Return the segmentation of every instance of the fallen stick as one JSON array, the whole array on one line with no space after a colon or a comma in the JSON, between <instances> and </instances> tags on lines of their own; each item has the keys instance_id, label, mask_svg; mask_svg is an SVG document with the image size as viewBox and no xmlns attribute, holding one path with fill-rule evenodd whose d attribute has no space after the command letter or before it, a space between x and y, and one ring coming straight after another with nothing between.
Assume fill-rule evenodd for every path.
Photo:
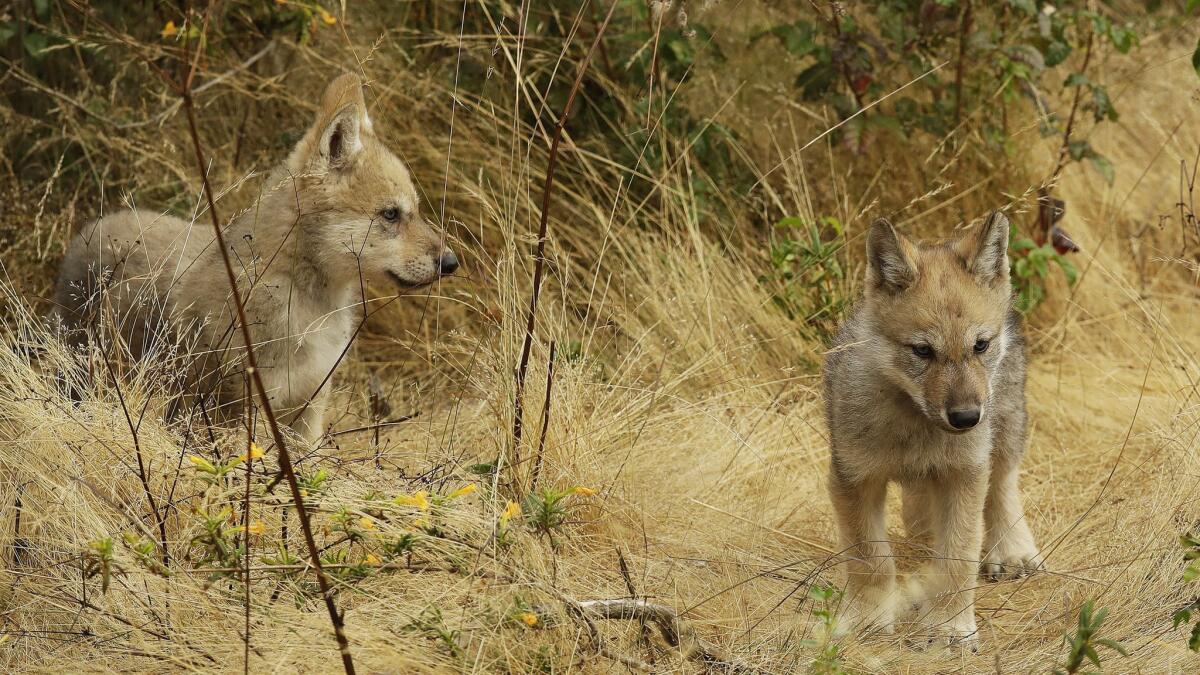
<instances>
[{"instance_id":1,"label":"fallen stick","mask_svg":"<svg viewBox=\"0 0 1200 675\"><path fill-rule=\"evenodd\" d=\"M757 673L764 672L737 659L719 647L705 641L698 637L692 627L671 608L664 605L654 604L641 599L622 599L575 601L563 598L589 625L594 640L599 638L588 615L604 619L621 619L645 621L656 625L665 641L672 647L677 647L685 659L698 661L730 673ZM627 657L620 657L620 662L647 670L649 666L640 662L630 663ZM597 642L605 656L614 656L602 642Z\"/></svg>"}]
</instances>

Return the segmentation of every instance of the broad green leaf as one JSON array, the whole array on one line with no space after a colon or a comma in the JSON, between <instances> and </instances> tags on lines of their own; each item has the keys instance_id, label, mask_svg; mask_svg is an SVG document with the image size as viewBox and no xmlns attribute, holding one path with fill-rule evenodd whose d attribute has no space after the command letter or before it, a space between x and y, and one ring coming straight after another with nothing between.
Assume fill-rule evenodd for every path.
<instances>
[{"instance_id":1,"label":"broad green leaf","mask_svg":"<svg viewBox=\"0 0 1200 675\"><path fill-rule=\"evenodd\" d=\"M1191 612L1186 609L1182 609L1175 612L1172 617L1173 624L1173 628L1176 629L1182 624L1189 622L1191 618Z\"/></svg>"},{"instance_id":2,"label":"broad green leaf","mask_svg":"<svg viewBox=\"0 0 1200 675\"><path fill-rule=\"evenodd\" d=\"M1196 652L1200 652L1200 621L1193 628L1188 643L1189 649Z\"/></svg>"},{"instance_id":3,"label":"broad green leaf","mask_svg":"<svg viewBox=\"0 0 1200 675\"><path fill-rule=\"evenodd\" d=\"M1078 278L1078 273L1076 268L1072 262L1064 257L1060 255L1055 258L1056 262L1062 270L1066 278L1068 285L1073 286L1076 282Z\"/></svg>"}]
</instances>

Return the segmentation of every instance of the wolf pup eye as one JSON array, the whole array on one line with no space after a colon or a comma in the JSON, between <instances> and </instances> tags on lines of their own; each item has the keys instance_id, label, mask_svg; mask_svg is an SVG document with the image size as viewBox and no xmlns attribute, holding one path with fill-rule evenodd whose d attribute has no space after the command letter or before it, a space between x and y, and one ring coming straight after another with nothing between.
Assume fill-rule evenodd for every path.
<instances>
[{"instance_id":1,"label":"wolf pup eye","mask_svg":"<svg viewBox=\"0 0 1200 675\"><path fill-rule=\"evenodd\" d=\"M974 352L981 354L986 352L990 345L990 341L985 339L978 339L974 345Z\"/></svg>"},{"instance_id":2,"label":"wolf pup eye","mask_svg":"<svg viewBox=\"0 0 1200 675\"><path fill-rule=\"evenodd\" d=\"M923 344L912 346L913 353L917 356L924 359L931 359L934 355L933 347Z\"/></svg>"},{"instance_id":3,"label":"wolf pup eye","mask_svg":"<svg viewBox=\"0 0 1200 675\"><path fill-rule=\"evenodd\" d=\"M380 215L386 220L390 222L395 222L399 220L400 212L398 208L394 207L388 207L380 211Z\"/></svg>"}]
</instances>

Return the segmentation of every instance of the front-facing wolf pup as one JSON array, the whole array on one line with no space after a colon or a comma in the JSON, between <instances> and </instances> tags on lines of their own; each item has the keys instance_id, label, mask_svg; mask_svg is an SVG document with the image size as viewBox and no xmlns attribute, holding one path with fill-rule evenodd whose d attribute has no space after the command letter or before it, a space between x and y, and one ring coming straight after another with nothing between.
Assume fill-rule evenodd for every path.
<instances>
[{"instance_id":1,"label":"front-facing wolf pup","mask_svg":"<svg viewBox=\"0 0 1200 675\"><path fill-rule=\"evenodd\" d=\"M973 591L978 571L993 579L1023 575L1040 567L1040 555L1024 516L1017 481L1026 438L1024 342L1012 303L1007 252L1010 223L997 211L981 225L955 241L932 243L910 241L882 219L872 223L867 240L867 276L864 298L841 326L825 364L824 387L831 446L830 490L848 570L846 619L851 625L872 626L891 633L900 601L885 520L887 484L897 481L902 487L904 521L910 536L932 536L931 560L914 576L904 597L916 610L923 637L978 647Z\"/></svg>"},{"instance_id":2,"label":"front-facing wolf pup","mask_svg":"<svg viewBox=\"0 0 1200 675\"><path fill-rule=\"evenodd\" d=\"M323 409L330 376L344 354L366 309L365 284L404 291L425 286L458 268L457 257L444 245L444 235L418 215L419 198L406 167L376 136L365 106L360 78L347 73L330 82L323 95L313 124L268 178L258 202L225 226L224 238L233 261L265 388L279 417L311 444L323 436ZM191 221L138 208L114 213L85 226L70 244L58 280L53 314L70 342L86 341L89 327L102 318L118 326L135 359L165 343L182 346L195 357L186 386L192 396L206 397L225 417L239 409L245 387L235 365L244 349L222 257L207 219Z\"/></svg>"}]
</instances>

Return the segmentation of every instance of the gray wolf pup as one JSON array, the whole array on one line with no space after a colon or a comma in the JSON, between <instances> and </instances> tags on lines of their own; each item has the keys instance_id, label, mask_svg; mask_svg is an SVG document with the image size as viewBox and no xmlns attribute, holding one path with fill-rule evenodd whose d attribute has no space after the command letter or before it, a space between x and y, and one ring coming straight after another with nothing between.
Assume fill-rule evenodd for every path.
<instances>
[{"instance_id":1,"label":"gray wolf pup","mask_svg":"<svg viewBox=\"0 0 1200 675\"><path fill-rule=\"evenodd\" d=\"M444 236L418 214L419 199L406 166L376 137L364 101L360 79L345 73L327 86L314 122L283 163L272 172L257 203L227 224L224 237L239 274L239 288L254 337L259 368L274 409L309 444L322 437L326 382L355 335L355 326L366 310L365 283L405 291L422 287L457 269L459 260L445 245ZM88 328L102 318L119 328L134 359L166 344L182 345L197 358L191 369L191 391L211 393L223 415L238 410L244 394L243 377L233 372L244 348L220 252L207 220L196 222L139 208L113 213L85 226L70 244L60 272L52 315L70 342L85 342Z\"/></svg>"},{"instance_id":2,"label":"gray wolf pup","mask_svg":"<svg viewBox=\"0 0 1200 675\"><path fill-rule=\"evenodd\" d=\"M1019 576L1041 567L1039 552L1025 519L1018 488L1018 468L1025 449L1027 419L1024 394L1026 363L1024 341L1012 302L1007 254L1009 222L999 211L955 242L911 242L883 219L874 222L867 237L868 266L864 297L841 326L824 366L826 412L832 453L829 483L842 548L849 559L846 620L892 632L901 596L918 609L918 622L926 639L978 647L973 588L979 571L992 579ZM904 524L911 537L931 536L931 560L911 579L903 596L898 593L885 519L886 488L893 481L902 487Z\"/></svg>"}]
</instances>

